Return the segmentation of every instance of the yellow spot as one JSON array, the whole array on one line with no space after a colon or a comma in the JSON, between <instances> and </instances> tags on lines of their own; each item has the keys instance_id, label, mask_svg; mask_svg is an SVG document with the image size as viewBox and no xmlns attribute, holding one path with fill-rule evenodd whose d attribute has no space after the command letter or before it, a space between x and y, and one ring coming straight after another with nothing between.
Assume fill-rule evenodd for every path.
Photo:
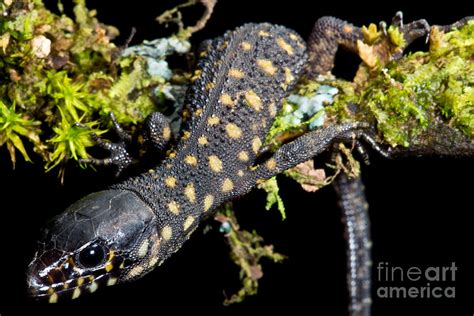
<instances>
[{"instance_id":1,"label":"yellow spot","mask_svg":"<svg viewBox=\"0 0 474 316\"><path fill-rule=\"evenodd\" d=\"M249 42L245 41L244 40L241 44L242 49L246 51L247 51L251 50L252 46Z\"/></svg>"},{"instance_id":2,"label":"yellow spot","mask_svg":"<svg viewBox=\"0 0 474 316\"><path fill-rule=\"evenodd\" d=\"M250 106L255 110L259 112L262 106L262 102L260 98L253 90L250 90L245 92L245 99L248 105Z\"/></svg>"},{"instance_id":3,"label":"yellow spot","mask_svg":"<svg viewBox=\"0 0 474 316\"><path fill-rule=\"evenodd\" d=\"M286 42L283 38L279 37L277 40L277 42L278 46L287 52L287 54L292 55L294 54L294 51L292 46Z\"/></svg>"},{"instance_id":4,"label":"yellow spot","mask_svg":"<svg viewBox=\"0 0 474 316\"><path fill-rule=\"evenodd\" d=\"M203 110L204 109L200 108L195 111L193 113L194 116L197 117L201 116L203 112Z\"/></svg>"},{"instance_id":5,"label":"yellow spot","mask_svg":"<svg viewBox=\"0 0 474 316\"><path fill-rule=\"evenodd\" d=\"M269 33L265 31L261 30L258 34L263 37L267 37L270 36L270 33Z\"/></svg>"},{"instance_id":6,"label":"yellow spot","mask_svg":"<svg viewBox=\"0 0 474 316\"><path fill-rule=\"evenodd\" d=\"M273 65L272 61L271 61L267 59L257 59L257 64L260 68L263 71L268 75L273 76L277 72L277 68Z\"/></svg>"},{"instance_id":7,"label":"yellow spot","mask_svg":"<svg viewBox=\"0 0 474 316\"><path fill-rule=\"evenodd\" d=\"M182 136L181 139L184 140L188 140L190 138L191 134L189 131L184 131Z\"/></svg>"},{"instance_id":8,"label":"yellow spot","mask_svg":"<svg viewBox=\"0 0 474 316\"><path fill-rule=\"evenodd\" d=\"M244 161L248 161L249 159L248 153L245 151L240 151L238 155L239 160Z\"/></svg>"},{"instance_id":9,"label":"yellow spot","mask_svg":"<svg viewBox=\"0 0 474 316\"><path fill-rule=\"evenodd\" d=\"M117 282L117 278L111 277L107 282L107 286L112 286L116 284Z\"/></svg>"},{"instance_id":10,"label":"yellow spot","mask_svg":"<svg viewBox=\"0 0 474 316\"><path fill-rule=\"evenodd\" d=\"M167 156L170 158L175 158L176 156L176 151L172 150L168 152Z\"/></svg>"},{"instance_id":11,"label":"yellow spot","mask_svg":"<svg viewBox=\"0 0 474 316\"><path fill-rule=\"evenodd\" d=\"M200 136L198 139L198 143L201 145L205 145L208 144L208 141L206 137L204 136Z\"/></svg>"},{"instance_id":12,"label":"yellow spot","mask_svg":"<svg viewBox=\"0 0 474 316\"><path fill-rule=\"evenodd\" d=\"M290 39L297 41L298 41L298 37L294 34L290 33L289 35Z\"/></svg>"},{"instance_id":13,"label":"yellow spot","mask_svg":"<svg viewBox=\"0 0 474 316\"><path fill-rule=\"evenodd\" d=\"M207 92L208 91L214 88L215 86L216 85L212 82L208 82L210 83L207 83L205 89L206 87Z\"/></svg>"},{"instance_id":14,"label":"yellow spot","mask_svg":"<svg viewBox=\"0 0 474 316\"><path fill-rule=\"evenodd\" d=\"M276 168L277 164L276 160L272 158L270 158L266 163L266 165L267 169L272 170L274 170Z\"/></svg>"},{"instance_id":15,"label":"yellow spot","mask_svg":"<svg viewBox=\"0 0 474 316\"><path fill-rule=\"evenodd\" d=\"M82 286L84 282L84 278L79 278L77 281L77 286Z\"/></svg>"},{"instance_id":16,"label":"yellow spot","mask_svg":"<svg viewBox=\"0 0 474 316\"><path fill-rule=\"evenodd\" d=\"M191 155L187 155L185 158L185 162L190 165L192 166L196 166L197 164L197 159L196 157Z\"/></svg>"},{"instance_id":17,"label":"yellow spot","mask_svg":"<svg viewBox=\"0 0 474 316\"><path fill-rule=\"evenodd\" d=\"M49 303L53 303L51 304L57 303L58 299L58 295L55 293L53 293L49 298Z\"/></svg>"},{"instance_id":18,"label":"yellow spot","mask_svg":"<svg viewBox=\"0 0 474 316\"><path fill-rule=\"evenodd\" d=\"M238 170L238 172L237 173L239 177L243 177L244 175L244 171L242 170Z\"/></svg>"},{"instance_id":19,"label":"yellow spot","mask_svg":"<svg viewBox=\"0 0 474 316\"><path fill-rule=\"evenodd\" d=\"M226 126L226 131L228 136L233 139L237 139L241 137L242 135L242 131L236 124L232 123L228 123Z\"/></svg>"},{"instance_id":20,"label":"yellow spot","mask_svg":"<svg viewBox=\"0 0 474 316\"><path fill-rule=\"evenodd\" d=\"M214 200L214 196L209 194L205 196L204 201L204 211L206 212L212 207Z\"/></svg>"},{"instance_id":21,"label":"yellow spot","mask_svg":"<svg viewBox=\"0 0 474 316\"><path fill-rule=\"evenodd\" d=\"M159 257L155 256L157 257L154 257L149 261L148 266L150 268L154 267L157 263L159 259Z\"/></svg>"},{"instance_id":22,"label":"yellow spot","mask_svg":"<svg viewBox=\"0 0 474 316\"><path fill-rule=\"evenodd\" d=\"M166 226L162 229L161 233L161 237L162 236L165 241L166 239L166 241L171 239L172 235L172 228L170 226Z\"/></svg>"},{"instance_id":23,"label":"yellow spot","mask_svg":"<svg viewBox=\"0 0 474 316\"><path fill-rule=\"evenodd\" d=\"M229 71L229 76L235 78L240 79L245 77L245 74L240 70L235 68L231 68Z\"/></svg>"},{"instance_id":24,"label":"yellow spot","mask_svg":"<svg viewBox=\"0 0 474 316\"><path fill-rule=\"evenodd\" d=\"M176 215L180 214L179 213L179 206L177 202L175 201L170 201L172 202L168 203L168 208L170 212Z\"/></svg>"},{"instance_id":25,"label":"yellow spot","mask_svg":"<svg viewBox=\"0 0 474 316\"><path fill-rule=\"evenodd\" d=\"M89 291L90 293L94 293L98 288L98 284L96 282L92 282L89 287Z\"/></svg>"},{"instance_id":26,"label":"yellow spot","mask_svg":"<svg viewBox=\"0 0 474 316\"><path fill-rule=\"evenodd\" d=\"M148 250L149 241L146 239L140 246L138 250L138 257L143 258L147 254Z\"/></svg>"},{"instance_id":27,"label":"yellow spot","mask_svg":"<svg viewBox=\"0 0 474 316\"><path fill-rule=\"evenodd\" d=\"M277 109L275 103L276 102L272 102L268 107L268 110L271 117L275 117L277 113Z\"/></svg>"},{"instance_id":28,"label":"yellow spot","mask_svg":"<svg viewBox=\"0 0 474 316\"><path fill-rule=\"evenodd\" d=\"M199 55L200 57L204 57L206 56L208 52L211 47L211 45L208 45L205 49L200 52Z\"/></svg>"},{"instance_id":29,"label":"yellow spot","mask_svg":"<svg viewBox=\"0 0 474 316\"><path fill-rule=\"evenodd\" d=\"M194 73L190 80L192 81L190 82L193 82L197 80L201 75L202 74L202 70L200 69L196 69Z\"/></svg>"},{"instance_id":30,"label":"yellow spot","mask_svg":"<svg viewBox=\"0 0 474 316\"><path fill-rule=\"evenodd\" d=\"M140 265L139 265L137 266L136 266L128 273L127 278L131 279L140 276L144 270L144 267Z\"/></svg>"},{"instance_id":31,"label":"yellow spot","mask_svg":"<svg viewBox=\"0 0 474 316\"><path fill-rule=\"evenodd\" d=\"M194 203L196 199L195 189L193 183L189 183L185 188L184 191L185 195L191 203Z\"/></svg>"},{"instance_id":32,"label":"yellow spot","mask_svg":"<svg viewBox=\"0 0 474 316\"><path fill-rule=\"evenodd\" d=\"M218 116L212 115L212 116L208 118L208 125L215 125L219 124L220 120Z\"/></svg>"},{"instance_id":33,"label":"yellow spot","mask_svg":"<svg viewBox=\"0 0 474 316\"><path fill-rule=\"evenodd\" d=\"M216 155L212 155L208 157L209 163L209 165L212 171L217 172L221 172L223 168L222 166L222 162Z\"/></svg>"},{"instance_id":34,"label":"yellow spot","mask_svg":"<svg viewBox=\"0 0 474 316\"><path fill-rule=\"evenodd\" d=\"M110 272L113 268L113 264L111 262L107 262L105 266L105 268L106 272Z\"/></svg>"},{"instance_id":35,"label":"yellow spot","mask_svg":"<svg viewBox=\"0 0 474 316\"><path fill-rule=\"evenodd\" d=\"M233 99L232 101L232 97L229 94L225 93L223 93L220 97L219 99L221 103L227 106L232 107L235 105Z\"/></svg>"},{"instance_id":36,"label":"yellow spot","mask_svg":"<svg viewBox=\"0 0 474 316\"><path fill-rule=\"evenodd\" d=\"M353 31L353 27L350 25L346 24L345 26L344 24L343 31L345 33L351 33Z\"/></svg>"},{"instance_id":37,"label":"yellow spot","mask_svg":"<svg viewBox=\"0 0 474 316\"><path fill-rule=\"evenodd\" d=\"M176 178L172 177L173 176L169 176L165 178L165 185L171 188L174 188L176 185L176 180L177 182Z\"/></svg>"},{"instance_id":38,"label":"yellow spot","mask_svg":"<svg viewBox=\"0 0 474 316\"><path fill-rule=\"evenodd\" d=\"M255 123L254 122L251 126L251 130L254 132L257 132L259 129L259 124Z\"/></svg>"},{"instance_id":39,"label":"yellow spot","mask_svg":"<svg viewBox=\"0 0 474 316\"><path fill-rule=\"evenodd\" d=\"M75 288L72 295L71 299L76 299L80 296L81 292L82 291L78 288Z\"/></svg>"},{"instance_id":40,"label":"yellow spot","mask_svg":"<svg viewBox=\"0 0 474 316\"><path fill-rule=\"evenodd\" d=\"M187 217L183 225L183 229L186 230L192 225L195 219L194 217L190 215L190 216Z\"/></svg>"},{"instance_id":41,"label":"yellow spot","mask_svg":"<svg viewBox=\"0 0 474 316\"><path fill-rule=\"evenodd\" d=\"M167 141L170 139L171 135L171 129L168 127L164 127L163 130L163 138L166 142Z\"/></svg>"},{"instance_id":42,"label":"yellow spot","mask_svg":"<svg viewBox=\"0 0 474 316\"><path fill-rule=\"evenodd\" d=\"M261 138L255 137L252 141L252 148L255 154L257 154L262 144L261 140L259 139Z\"/></svg>"},{"instance_id":43,"label":"yellow spot","mask_svg":"<svg viewBox=\"0 0 474 316\"><path fill-rule=\"evenodd\" d=\"M295 78L292 73L290 69L287 67L284 68L285 74L285 84L289 85L294 79L295 81Z\"/></svg>"},{"instance_id":44,"label":"yellow spot","mask_svg":"<svg viewBox=\"0 0 474 316\"><path fill-rule=\"evenodd\" d=\"M233 190L234 186L233 182L228 178L225 178L222 184L222 192L231 192L229 191Z\"/></svg>"},{"instance_id":45,"label":"yellow spot","mask_svg":"<svg viewBox=\"0 0 474 316\"><path fill-rule=\"evenodd\" d=\"M228 41L224 41L218 48L220 50L222 50L228 47Z\"/></svg>"}]
</instances>

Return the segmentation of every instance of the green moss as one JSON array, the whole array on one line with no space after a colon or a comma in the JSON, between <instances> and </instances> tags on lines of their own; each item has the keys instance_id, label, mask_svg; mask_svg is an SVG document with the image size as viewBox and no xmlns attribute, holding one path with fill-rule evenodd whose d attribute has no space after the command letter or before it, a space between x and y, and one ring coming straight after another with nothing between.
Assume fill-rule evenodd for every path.
<instances>
[{"instance_id":1,"label":"green moss","mask_svg":"<svg viewBox=\"0 0 474 316\"><path fill-rule=\"evenodd\" d=\"M15 104L15 116L27 121L16 120L17 126L32 121L34 125L28 125L28 132L14 132L9 126L0 131L0 144L8 147L12 161L16 162L15 147L27 161L35 160L22 142L31 141L33 151L38 153L48 171L57 166L63 167L68 160L88 157L86 149L92 144L89 137L90 132L82 131L74 125L77 121L93 127L97 133L103 132L109 122L108 113L114 112L119 122L127 129L140 122L150 113L157 110L166 98L174 98L170 82L173 73L164 59L175 52L184 53L191 47L188 41L173 37L163 40L158 48L159 55L151 57L138 53L120 55L119 49L111 42L118 33L117 29L99 22L96 17L96 12L87 8L84 0L74 0L74 17L68 17L62 11L62 5L58 5L61 14L57 15L48 10L40 0L16 0L12 5L2 4L3 13L0 17L0 100L6 108L2 108L2 120L12 120L6 110L12 110L7 104ZM101 118L102 123L97 125L96 118Z\"/></svg>"},{"instance_id":2,"label":"green moss","mask_svg":"<svg viewBox=\"0 0 474 316\"><path fill-rule=\"evenodd\" d=\"M378 30L376 25L374 23L370 23L368 27L364 26L361 28L364 39L364 42L371 45L373 44L381 38L382 34L382 32Z\"/></svg>"},{"instance_id":3,"label":"green moss","mask_svg":"<svg viewBox=\"0 0 474 316\"><path fill-rule=\"evenodd\" d=\"M31 160L27 153L23 143L22 136L41 148L43 147L39 137L40 130L39 129L40 122L27 118L26 116L16 112L16 107L14 102L9 108L0 99L0 146L6 145L10 154L11 160L14 167L16 162L16 156L15 151L18 150L26 161L31 161Z\"/></svg>"},{"instance_id":4,"label":"green moss","mask_svg":"<svg viewBox=\"0 0 474 316\"><path fill-rule=\"evenodd\" d=\"M279 211L283 220L286 219L286 215L285 208L283 201L279 194L279 189L276 177L272 177L259 186L262 189L267 193L266 204L265 209L269 210L276 204L277 208Z\"/></svg>"},{"instance_id":5,"label":"green moss","mask_svg":"<svg viewBox=\"0 0 474 316\"><path fill-rule=\"evenodd\" d=\"M79 126L75 124L71 125L64 114L61 123L54 127L55 136L47 141L53 145L53 151L45 167L48 172L57 166L64 163L70 159L78 160L82 158L87 158L88 156L86 148L94 145L95 144L90 135L94 133L98 135L105 133L106 131L95 128L98 124L98 122L88 122L83 124L83 126ZM64 175L65 169L61 167L59 174L62 182L64 179Z\"/></svg>"},{"instance_id":6,"label":"green moss","mask_svg":"<svg viewBox=\"0 0 474 316\"><path fill-rule=\"evenodd\" d=\"M404 38L404 35L400 32L399 28L392 25L388 28L387 32L389 36L391 43L398 47L404 47L406 46L406 42Z\"/></svg>"},{"instance_id":7,"label":"green moss","mask_svg":"<svg viewBox=\"0 0 474 316\"><path fill-rule=\"evenodd\" d=\"M472 60L474 49L473 31L474 24L471 20L468 25L459 30L452 31L446 34L442 34L434 30L429 53L417 52L404 57L383 67L368 72L363 65L359 71L359 75L354 83L336 80L331 83L339 88L343 92L337 95L333 106L326 110L329 122L360 121L375 122L380 138L392 146L400 146L409 147L414 140L425 132L435 119L440 118L461 131L470 138L474 138L474 96L473 92L474 80L474 67ZM352 104L355 110L349 110Z\"/></svg>"},{"instance_id":8,"label":"green moss","mask_svg":"<svg viewBox=\"0 0 474 316\"><path fill-rule=\"evenodd\" d=\"M361 105L366 107L375 118L379 129L388 143L393 146L400 145L408 147L412 139L422 133L431 123L431 118L442 116L452 126L457 128L470 138L474 138L474 96L473 92L474 78L474 67L471 60L474 52L474 46L472 38L474 26L472 22L461 30L452 32L438 39L443 44L437 43L438 49L431 53L418 52L396 62L389 64L386 69L382 70L376 78L370 81L360 95Z\"/></svg>"}]
</instances>

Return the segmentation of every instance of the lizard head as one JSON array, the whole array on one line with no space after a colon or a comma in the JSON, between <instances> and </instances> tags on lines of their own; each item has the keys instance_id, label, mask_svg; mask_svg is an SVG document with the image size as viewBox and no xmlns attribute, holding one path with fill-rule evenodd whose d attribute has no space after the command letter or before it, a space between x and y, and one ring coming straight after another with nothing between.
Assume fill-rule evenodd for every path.
<instances>
[{"instance_id":1,"label":"lizard head","mask_svg":"<svg viewBox=\"0 0 474 316\"><path fill-rule=\"evenodd\" d=\"M66 211L52 219L49 224L45 227L34 258L28 268L27 277L29 292L34 298L44 298L54 303L63 298L75 299L83 293L92 293L102 286L110 286L120 282L138 278L151 271L158 262L161 238L157 228L156 218L150 207L146 204L133 192L121 190L106 190L91 194L71 205Z\"/></svg>"}]
</instances>

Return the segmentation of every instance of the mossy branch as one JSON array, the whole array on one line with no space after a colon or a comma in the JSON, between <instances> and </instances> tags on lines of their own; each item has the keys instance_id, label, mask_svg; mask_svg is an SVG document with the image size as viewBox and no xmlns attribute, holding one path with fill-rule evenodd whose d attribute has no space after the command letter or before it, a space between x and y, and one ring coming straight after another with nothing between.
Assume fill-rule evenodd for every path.
<instances>
[{"instance_id":1,"label":"mossy branch","mask_svg":"<svg viewBox=\"0 0 474 316\"><path fill-rule=\"evenodd\" d=\"M262 258L267 258L275 262L280 262L284 260L285 256L275 252L272 245L262 245L263 239L255 231L251 232L240 229L230 204L225 204L219 211L215 218L221 225L221 230L224 234L231 249L231 257L234 262L240 269L240 276L242 284L242 288L236 293L225 299L224 306L243 301L247 296L257 294L258 288L258 281L263 275L262 267L260 262Z\"/></svg>"}]
</instances>

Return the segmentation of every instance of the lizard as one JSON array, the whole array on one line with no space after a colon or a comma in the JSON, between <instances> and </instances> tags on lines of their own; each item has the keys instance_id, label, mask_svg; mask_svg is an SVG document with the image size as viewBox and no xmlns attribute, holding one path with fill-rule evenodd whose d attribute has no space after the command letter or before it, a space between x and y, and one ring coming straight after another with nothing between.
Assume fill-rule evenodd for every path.
<instances>
[{"instance_id":1,"label":"lizard","mask_svg":"<svg viewBox=\"0 0 474 316\"><path fill-rule=\"evenodd\" d=\"M31 295L55 303L61 298L77 299L85 292L93 293L102 285L110 286L142 277L161 264L182 246L204 219L212 215L219 205L247 193L259 183L317 155L335 143L362 138L378 151L383 152L371 138L369 123L361 122L332 125L309 132L283 145L271 154L262 155L262 143L281 107L281 102L302 76L312 77L332 70L336 49L341 45L353 49L361 36L361 29L332 16L318 19L307 43L295 32L285 27L266 23L257 24L249 23L206 43L199 54L201 58L185 99L184 116L188 117L178 142L165 158L149 171L114 184L105 190L90 194L73 204L45 227L35 256L28 268L28 285ZM147 121L147 139L157 148L164 148L172 136L169 124L162 114L154 113ZM122 169L132 161L122 144L128 139L116 124L123 141L117 145L98 140L98 144L110 150L113 156L105 160L89 160L97 164L115 164ZM426 21L420 20L401 27L407 44L430 32ZM370 313L370 298L367 294L355 303L363 316ZM344 191L356 192L359 197L357 204L363 204L363 196L357 193L358 187L346 191L347 181L342 181L340 194L344 196ZM361 208L346 201L346 208Z\"/></svg>"}]
</instances>

